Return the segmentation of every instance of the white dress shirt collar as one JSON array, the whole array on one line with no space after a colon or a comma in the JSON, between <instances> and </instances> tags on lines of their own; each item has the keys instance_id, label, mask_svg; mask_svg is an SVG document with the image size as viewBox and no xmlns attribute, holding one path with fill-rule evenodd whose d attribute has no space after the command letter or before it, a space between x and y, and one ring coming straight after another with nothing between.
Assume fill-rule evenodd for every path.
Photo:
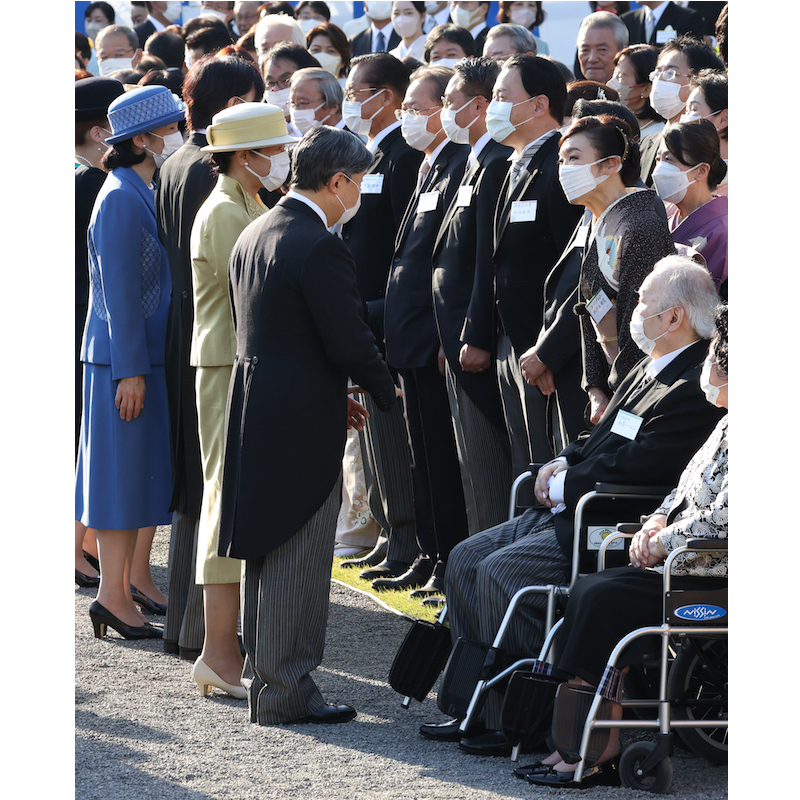
<instances>
[{"instance_id":1,"label":"white dress shirt collar","mask_svg":"<svg viewBox=\"0 0 800 800\"><path fill-rule=\"evenodd\" d=\"M380 131L372 138L367 140L366 147L373 154L385 136L402 125L401 121L398 120L392 123Z\"/></svg>"},{"instance_id":2,"label":"white dress shirt collar","mask_svg":"<svg viewBox=\"0 0 800 800\"><path fill-rule=\"evenodd\" d=\"M483 134L471 149L469 157L469 166L472 166L477 160L480 154L490 139L490 134L487 132Z\"/></svg>"},{"instance_id":3,"label":"white dress shirt collar","mask_svg":"<svg viewBox=\"0 0 800 800\"><path fill-rule=\"evenodd\" d=\"M305 204L317 213L326 228L328 228L328 221L325 212L314 202L304 195L294 190L290 190L285 197L297 200Z\"/></svg>"},{"instance_id":4,"label":"white dress shirt collar","mask_svg":"<svg viewBox=\"0 0 800 800\"><path fill-rule=\"evenodd\" d=\"M384 45L385 51L389 51L389 40L393 32L393 25L390 20L384 27L379 29L372 25L370 26L372 34L371 49L372 52L376 52L377 48L377 37L379 32L383 34L384 38Z\"/></svg>"},{"instance_id":5,"label":"white dress shirt collar","mask_svg":"<svg viewBox=\"0 0 800 800\"><path fill-rule=\"evenodd\" d=\"M693 341L692 343L683 347L666 354L656 359L651 360L647 367L648 374L651 378L655 377L682 352L695 343Z\"/></svg>"}]
</instances>

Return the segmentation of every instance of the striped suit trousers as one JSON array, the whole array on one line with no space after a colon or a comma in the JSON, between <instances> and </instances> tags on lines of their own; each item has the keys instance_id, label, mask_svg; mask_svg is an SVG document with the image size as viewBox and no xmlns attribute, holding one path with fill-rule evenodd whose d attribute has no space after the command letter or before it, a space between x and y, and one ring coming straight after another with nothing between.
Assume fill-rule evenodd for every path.
<instances>
[{"instance_id":1,"label":"striped suit trousers","mask_svg":"<svg viewBox=\"0 0 800 800\"><path fill-rule=\"evenodd\" d=\"M184 649L202 650L204 638L204 615L202 586L195 583L195 575L199 520L177 512L173 512L170 540L168 568L168 608L163 636L165 643L176 643Z\"/></svg>"},{"instance_id":2,"label":"striped suit trousers","mask_svg":"<svg viewBox=\"0 0 800 800\"><path fill-rule=\"evenodd\" d=\"M341 477L324 503L302 528L282 546L260 558L246 560L242 581L242 631L246 654L242 682L247 689L250 721L263 725L291 723L317 710L325 701L310 674L322 662L329 608L331 571L337 517L341 503Z\"/></svg>"},{"instance_id":3,"label":"striped suit trousers","mask_svg":"<svg viewBox=\"0 0 800 800\"><path fill-rule=\"evenodd\" d=\"M484 414L459 384L449 362L446 362L446 381L466 506L469 536L497 525L507 519L510 490L512 481L511 452L507 432L499 430Z\"/></svg>"},{"instance_id":4,"label":"striped suit trousers","mask_svg":"<svg viewBox=\"0 0 800 800\"><path fill-rule=\"evenodd\" d=\"M518 590L532 584L560 584L567 581L570 565L556 539L552 516L549 510L528 509L522 515L469 538L457 545L451 553L445 576L447 614L454 643L459 638L489 644L493 641L511 599ZM501 650L522 657L537 656L543 642L546 607L546 595L532 594L519 606L505 635ZM500 730L501 695L492 691L487 698L484 714L484 723L491 729Z\"/></svg>"}]
</instances>

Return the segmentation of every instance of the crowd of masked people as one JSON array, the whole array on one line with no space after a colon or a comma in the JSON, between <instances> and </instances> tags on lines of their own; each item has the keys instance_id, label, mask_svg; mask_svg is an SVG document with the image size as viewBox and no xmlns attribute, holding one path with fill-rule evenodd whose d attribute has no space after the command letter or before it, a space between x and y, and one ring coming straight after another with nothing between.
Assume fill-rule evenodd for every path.
<instances>
[{"instance_id":1,"label":"crowd of masked people","mask_svg":"<svg viewBox=\"0 0 800 800\"><path fill-rule=\"evenodd\" d=\"M357 715L351 706L326 703L310 675L322 660L332 556L383 591L408 591L426 605L446 606L453 641L492 642L511 598L523 585L564 583L571 568L575 503L599 481L675 487L631 540L628 565L581 578L570 600L550 671L570 686L601 686L608 654L624 632L659 621L663 561L689 538L727 538L727 201L728 177L727 3L588 3L569 66L549 56L543 2L502 2L494 25L483 2L364 2L365 15L337 26L325 2L201 2L198 15L182 21L180 3L131 3L131 25L119 24L113 3L91 2L76 41L76 584L98 590L89 612L95 635L162 639L164 651L188 660L202 695L214 687L247 702L252 723L347 722ZM464 732L459 718L424 724L419 733L479 756L508 753L497 697ZM504 647L521 656L537 656L545 634L544 598L533 594L507 632ZM678 581L717 587L727 581L727 559L706 553L677 560ZM576 760L561 749L516 773L534 784L570 787ZM150 548L158 525L171 525L168 592L163 594L150 575ZM580 784L617 784L618 738L613 738ZM509 519L510 484L532 464L539 465L527 510ZM617 712L625 664L604 694Z\"/></svg>"}]
</instances>

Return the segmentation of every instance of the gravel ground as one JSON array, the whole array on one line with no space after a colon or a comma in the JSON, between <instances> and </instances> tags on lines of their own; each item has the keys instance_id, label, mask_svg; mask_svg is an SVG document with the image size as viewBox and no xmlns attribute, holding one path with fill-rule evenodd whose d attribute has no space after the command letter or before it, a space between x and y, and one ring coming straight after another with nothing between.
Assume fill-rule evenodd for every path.
<instances>
[{"instance_id":1,"label":"gravel ground","mask_svg":"<svg viewBox=\"0 0 800 800\"><path fill-rule=\"evenodd\" d=\"M164 653L160 641L124 641L111 630L104 640L95 640L87 611L95 592L77 588L75 594L75 752L76 796L86 800L159 799L304 798L311 800L398 800L486 800L514 798L575 796L568 791L534 787L513 777L511 759L474 757L461 753L454 744L429 742L417 734L420 723L444 719L431 698L406 710L386 681L391 661L410 624L356 591L333 583L325 660L314 678L329 701L350 703L358 709L357 719L344 725L262 727L249 723L246 704L216 692L203 700L190 676L190 663ZM672 796L693 800L726 798L728 772L682 750L675 750ZM166 592L169 527L157 530L152 559L155 581ZM647 796L627 789L596 788L580 792L581 798L629 798Z\"/></svg>"}]
</instances>

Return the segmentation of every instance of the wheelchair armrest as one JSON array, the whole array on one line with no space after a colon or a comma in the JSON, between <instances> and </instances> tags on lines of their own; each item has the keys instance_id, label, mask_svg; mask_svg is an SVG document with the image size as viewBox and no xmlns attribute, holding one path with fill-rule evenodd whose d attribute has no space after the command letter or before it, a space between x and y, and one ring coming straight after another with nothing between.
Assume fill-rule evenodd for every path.
<instances>
[{"instance_id":1,"label":"wheelchair armrest","mask_svg":"<svg viewBox=\"0 0 800 800\"><path fill-rule=\"evenodd\" d=\"M595 483L595 491L600 494L624 496L641 497L655 496L662 499L671 493L673 487L647 486L616 484L601 482Z\"/></svg>"},{"instance_id":2,"label":"wheelchair armrest","mask_svg":"<svg viewBox=\"0 0 800 800\"><path fill-rule=\"evenodd\" d=\"M618 523L616 527L617 532L631 536L641 530L643 523Z\"/></svg>"},{"instance_id":3,"label":"wheelchair armrest","mask_svg":"<svg viewBox=\"0 0 800 800\"><path fill-rule=\"evenodd\" d=\"M686 541L685 546L688 548L695 550L728 550L728 543L726 539L704 539L694 538Z\"/></svg>"}]
</instances>

